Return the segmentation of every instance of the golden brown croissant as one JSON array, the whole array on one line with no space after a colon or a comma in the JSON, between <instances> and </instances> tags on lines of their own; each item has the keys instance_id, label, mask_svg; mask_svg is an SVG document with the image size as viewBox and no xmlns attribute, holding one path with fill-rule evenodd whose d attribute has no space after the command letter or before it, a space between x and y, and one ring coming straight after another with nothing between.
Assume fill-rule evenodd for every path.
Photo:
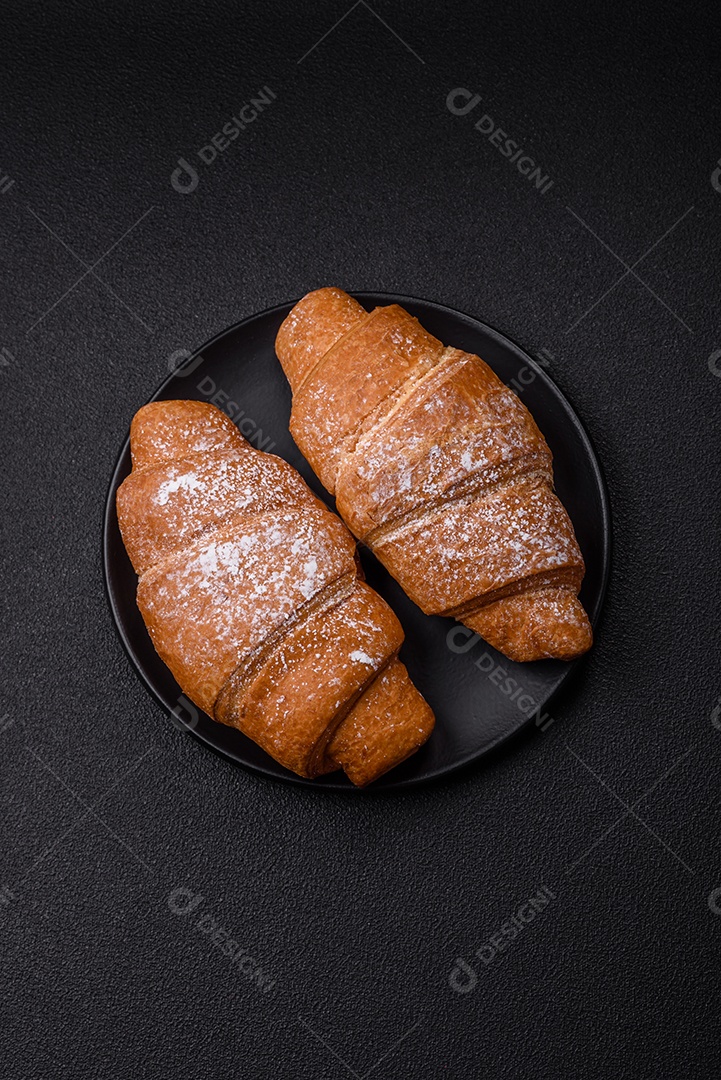
<instances>
[{"instance_id":1,"label":"golden brown croissant","mask_svg":"<svg viewBox=\"0 0 721 1080\"><path fill-rule=\"evenodd\" d=\"M585 567L569 517L553 490L552 454L524 404L479 357L444 346L397 304L368 312L339 288L325 288L310 293L293 307L277 335L276 350L294 393L290 432L327 489L336 496L338 509L353 533L367 545L425 613L454 616L512 659L573 658L590 648L593 634L586 614L577 597Z\"/></svg>"},{"instance_id":2,"label":"golden brown croissant","mask_svg":"<svg viewBox=\"0 0 721 1080\"><path fill-rule=\"evenodd\" d=\"M338 517L319 501L289 463L251 447L227 416L209 404L193 401L154 402L140 409L131 424L132 471L117 492L118 520L125 545L139 578L137 601L154 645L185 694L214 719L240 729L286 768L308 778L342 767L355 785L366 785L413 753L429 737L435 719L397 656L404 635L397 619L384 600L360 579L354 541Z\"/></svg>"}]
</instances>

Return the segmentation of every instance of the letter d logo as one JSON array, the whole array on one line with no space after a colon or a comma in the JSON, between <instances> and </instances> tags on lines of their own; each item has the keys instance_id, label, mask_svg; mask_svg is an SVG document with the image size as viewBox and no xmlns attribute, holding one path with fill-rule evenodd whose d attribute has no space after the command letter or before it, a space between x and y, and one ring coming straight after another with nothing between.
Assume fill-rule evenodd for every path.
<instances>
[{"instance_id":1,"label":"letter d logo","mask_svg":"<svg viewBox=\"0 0 721 1080\"><path fill-rule=\"evenodd\" d=\"M204 898L201 894L194 894L188 887L178 887L171 892L168 898L168 907L173 914L180 916L184 916L194 912L202 902Z\"/></svg>"},{"instance_id":2,"label":"letter d logo","mask_svg":"<svg viewBox=\"0 0 721 1080\"><path fill-rule=\"evenodd\" d=\"M475 988L477 981L477 973L466 961L461 958L457 958L454 967L450 973L448 978L448 982L451 989L458 993L463 994L469 993Z\"/></svg>"},{"instance_id":3,"label":"letter d logo","mask_svg":"<svg viewBox=\"0 0 721 1080\"><path fill-rule=\"evenodd\" d=\"M471 111L481 100L480 94L472 94L469 90L462 88L457 88L450 91L447 96L446 103L448 110L455 115L465 115Z\"/></svg>"},{"instance_id":4,"label":"letter d logo","mask_svg":"<svg viewBox=\"0 0 721 1080\"><path fill-rule=\"evenodd\" d=\"M711 710L711 720L712 724L717 730L721 730L721 696L717 702L716 706ZM721 374L721 371L718 371L717 374Z\"/></svg>"},{"instance_id":5,"label":"letter d logo","mask_svg":"<svg viewBox=\"0 0 721 1080\"><path fill-rule=\"evenodd\" d=\"M199 181L198 172L187 162L186 158L178 158L178 167L170 175L171 184L176 191L181 194L188 194L193 192L197 188Z\"/></svg>"},{"instance_id":6,"label":"letter d logo","mask_svg":"<svg viewBox=\"0 0 721 1080\"><path fill-rule=\"evenodd\" d=\"M721 193L721 159L718 163L718 167L712 172L710 179L711 184L715 191Z\"/></svg>"},{"instance_id":7,"label":"letter d logo","mask_svg":"<svg viewBox=\"0 0 721 1080\"><path fill-rule=\"evenodd\" d=\"M189 730L194 731L197 726L199 718L198 711L185 695L181 694L176 705L171 712L171 721L176 729L183 731ZM181 711L184 710L188 715L187 721Z\"/></svg>"},{"instance_id":8,"label":"letter d logo","mask_svg":"<svg viewBox=\"0 0 721 1080\"><path fill-rule=\"evenodd\" d=\"M474 633L467 628L460 626L455 626L448 631L446 639L447 646L450 651L456 654L462 654L467 652L480 640L479 635ZM460 637L466 639L461 643L457 640Z\"/></svg>"}]
</instances>

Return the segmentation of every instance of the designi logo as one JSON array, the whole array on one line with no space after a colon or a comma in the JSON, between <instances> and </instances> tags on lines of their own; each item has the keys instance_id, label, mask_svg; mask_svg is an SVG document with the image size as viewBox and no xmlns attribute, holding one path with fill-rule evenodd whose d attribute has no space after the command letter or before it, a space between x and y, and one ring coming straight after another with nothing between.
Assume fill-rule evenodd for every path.
<instances>
[{"instance_id":1,"label":"designi logo","mask_svg":"<svg viewBox=\"0 0 721 1080\"><path fill-rule=\"evenodd\" d=\"M211 137L209 142L196 151L196 157L209 167L220 153L225 152L245 128L256 119L263 110L275 100L276 95L268 86L264 86L260 91L238 110L238 116L232 116L230 120L224 124L221 130ZM191 194L197 189L199 182L199 172L185 157L180 157L170 177L171 184L175 191L184 195Z\"/></svg>"},{"instance_id":2,"label":"designi logo","mask_svg":"<svg viewBox=\"0 0 721 1080\"><path fill-rule=\"evenodd\" d=\"M721 193L721 158L717 165L717 166L711 174L710 181L712 186L716 192Z\"/></svg>"},{"instance_id":3,"label":"designi logo","mask_svg":"<svg viewBox=\"0 0 721 1080\"><path fill-rule=\"evenodd\" d=\"M171 174L171 184L176 191L181 194L189 194L195 191L199 182L199 177L197 172L189 162L181 156L178 160L178 166Z\"/></svg>"},{"instance_id":4,"label":"designi logo","mask_svg":"<svg viewBox=\"0 0 721 1080\"><path fill-rule=\"evenodd\" d=\"M235 965L244 977L254 982L263 993L270 993L275 986L275 980L259 967L256 960L236 941L231 938L229 930L221 926L213 915L206 913L195 922L191 920L189 925ZM167 905L172 914L184 920L195 913L204 902L204 896L185 886L180 886L173 889L167 898Z\"/></svg>"},{"instance_id":5,"label":"designi logo","mask_svg":"<svg viewBox=\"0 0 721 1080\"><path fill-rule=\"evenodd\" d=\"M516 140L508 137L507 132L502 129L487 112L474 123L475 129L495 147L503 157L507 158L526 179L533 182L543 195L550 190L554 182L548 174L544 175L540 166L524 150ZM446 99L446 107L454 116L466 116L482 101L481 96L459 86L449 92Z\"/></svg>"}]
</instances>

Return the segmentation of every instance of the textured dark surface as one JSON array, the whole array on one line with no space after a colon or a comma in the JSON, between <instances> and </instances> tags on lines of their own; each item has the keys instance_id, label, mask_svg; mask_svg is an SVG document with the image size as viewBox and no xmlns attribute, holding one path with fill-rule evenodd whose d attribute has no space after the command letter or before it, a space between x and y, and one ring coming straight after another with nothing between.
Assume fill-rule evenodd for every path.
<instances>
[{"instance_id":1,"label":"textured dark surface","mask_svg":"<svg viewBox=\"0 0 721 1080\"><path fill-rule=\"evenodd\" d=\"M718 769L721 760L717 519L721 332L717 313L721 195L711 182L721 151L717 29L692 10L507 5L358 5L299 63L348 8L342 4L242 8L234 4L5 4L0 99L4 120L0 164L0 334L3 477L2 861L0 903L3 1074L12 1077L454 1077L710 1077L718 1075L721 943ZM166 375L172 353L192 348L241 317L327 283L425 296L479 316L548 360L551 373L578 410L596 444L612 494L615 547L611 584L595 648L555 706L556 724L519 740L482 767L426 790L360 799L284 786L231 767L174 728L138 682L113 631L101 582L100 524L107 483L131 415ZM544 195L473 126L486 112L555 182ZM264 85L277 97L210 166L196 153ZM264 993L197 926L209 914L276 982ZM493 960L473 956L544 885L555 897ZM198 188L183 196L169 182L180 156L197 164ZM462 995L448 984L458 956L477 968L476 988ZM445 97L460 86L484 99L466 116L450 113ZM204 897L192 914L177 915L179 886Z\"/></svg>"}]
</instances>

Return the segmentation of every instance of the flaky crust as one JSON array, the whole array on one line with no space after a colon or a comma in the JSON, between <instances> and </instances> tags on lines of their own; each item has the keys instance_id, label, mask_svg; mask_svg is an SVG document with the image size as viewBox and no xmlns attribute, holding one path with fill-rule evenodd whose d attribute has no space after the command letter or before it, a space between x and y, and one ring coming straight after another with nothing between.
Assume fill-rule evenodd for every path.
<instances>
[{"instance_id":1,"label":"flaky crust","mask_svg":"<svg viewBox=\"0 0 721 1080\"><path fill-rule=\"evenodd\" d=\"M359 578L354 542L343 523L316 498L290 464L251 447L224 413L204 402L155 402L141 409L131 425L132 471L117 492L118 518L125 546L139 576L137 601L156 650L172 672L184 693L214 719L239 728L287 768L309 778L341 766L358 785L369 783L417 749L430 736L434 716L406 676L399 681L397 655L403 639L401 627L388 605ZM339 753L329 753L329 744L348 724L348 733Z\"/></svg>"},{"instance_id":2,"label":"flaky crust","mask_svg":"<svg viewBox=\"0 0 721 1080\"><path fill-rule=\"evenodd\" d=\"M577 597L585 569L570 519L553 489L552 457L548 445L524 404L479 357L441 344L398 304L368 312L340 289L328 288L309 293L293 308L279 330L275 347L294 392L290 431L325 486L336 496L338 509L354 534L367 544L425 613L455 616L512 659L572 658L589 649L593 638L588 618Z\"/></svg>"}]
</instances>

